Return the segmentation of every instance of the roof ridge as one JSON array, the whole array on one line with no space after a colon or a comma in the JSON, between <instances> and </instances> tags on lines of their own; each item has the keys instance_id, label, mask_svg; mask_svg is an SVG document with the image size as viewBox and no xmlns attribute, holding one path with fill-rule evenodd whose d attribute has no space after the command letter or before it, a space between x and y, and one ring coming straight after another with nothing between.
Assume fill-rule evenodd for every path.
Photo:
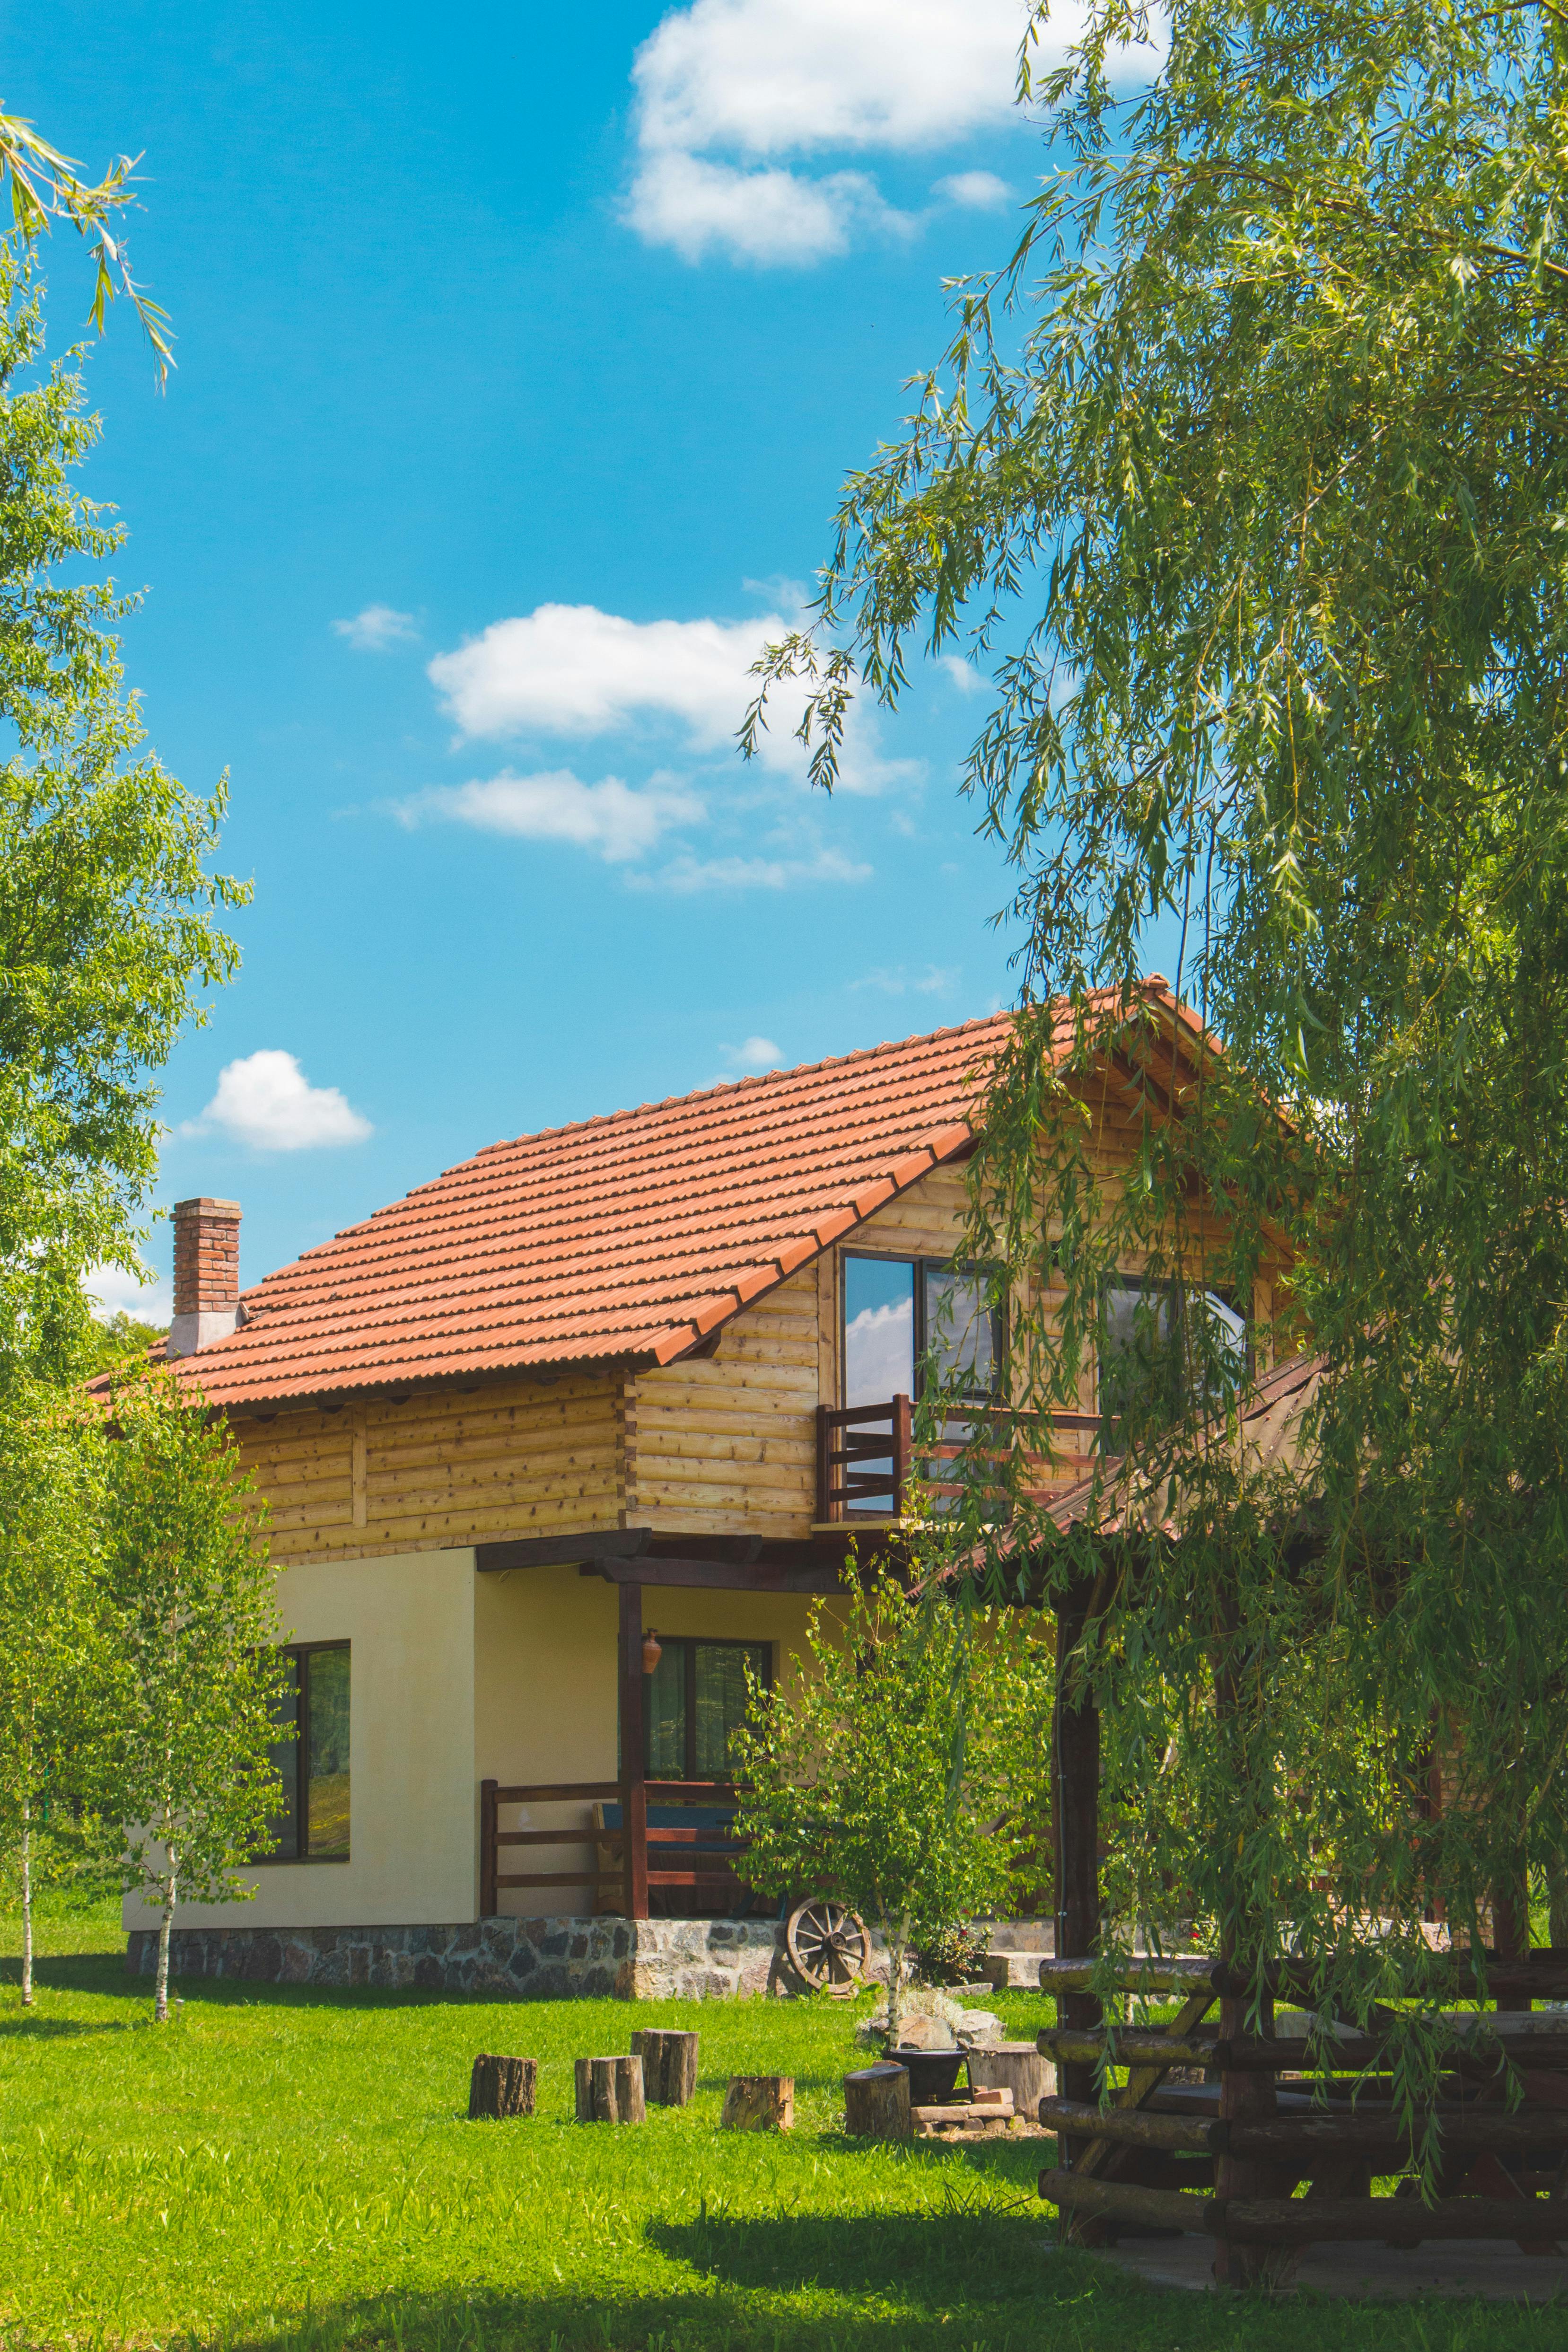
<instances>
[{"instance_id":1,"label":"roof ridge","mask_svg":"<svg viewBox=\"0 0 1568 2352\"><path fill-rule=\"evenodd\" d=\"M1016 1006L953 1024L808 1062L712 1082L708 1086L623 1107L551 1128L499 1139L472 1156L476 1160L528 1142L553 1140L682 1106L793 1077L816 1075L997 1025L1017 1016Z\"/></svg>"}]
</instances>

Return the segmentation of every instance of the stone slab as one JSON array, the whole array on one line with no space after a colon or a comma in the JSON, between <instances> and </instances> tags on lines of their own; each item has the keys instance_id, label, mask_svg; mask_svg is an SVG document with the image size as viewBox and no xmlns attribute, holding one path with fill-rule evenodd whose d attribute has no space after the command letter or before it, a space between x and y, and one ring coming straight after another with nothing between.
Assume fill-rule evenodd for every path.
<instances>
[{"instance_id":1,"label":"stone slab","mask_svg":"<svg viewBox=\"0 0 1568 2352\"><path fill-rule=\"evenodd\" d=\"M1568 2258L1526 2256L1516 2248L1487 2240L1466 2240L1406 2251L1368 2244L1319 2245L1307 2250L1290 2286L1271 2292L1284 2297L1301 2289L1337 2299L1385 2301L1427 2298L1540 2304L1568 2295ZM1260 2291L1217 2288L1212 2278L1213 2240L1193 2236L1161 2240L1125 2240L1095 2257L1154 2287L1241 2295Z\"/></svg>"}]
</instances>

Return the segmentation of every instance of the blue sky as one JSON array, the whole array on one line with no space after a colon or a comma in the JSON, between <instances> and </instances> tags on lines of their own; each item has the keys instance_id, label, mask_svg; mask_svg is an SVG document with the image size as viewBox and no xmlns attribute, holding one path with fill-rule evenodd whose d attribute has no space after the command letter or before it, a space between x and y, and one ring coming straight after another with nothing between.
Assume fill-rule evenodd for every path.
<instances>
[{"instance_id":1,"label":"blue sky","mask_svg":"<svg viewBox=\"0 0 1568 2352\"><path fill-rule=\"evenodd\" d=\"M130 526L119 577L151 592L125 642L155 747L192 787L232 777L225 864L256 883L238 925L245 966L169 1066L161 1201L205 1191L241 1200L247 1280L488 1142L768 1065L810 1059L985 1013L1010 995L1007 941L988 927L1008 877L954 785L982 706L971 677L931 668L899 714L859 728L844 793L812 794L782 733L750 770L733 752L750 658L823 560L838 485L899 422L903 381L940 350L943 278L1001 259L1043 163L1039 135L1009 106L1018 0L701 0L688 8L429 7L62 1L10 21L2 101L90 167L140 151L147 184L132 257L173 319L179 366L163 397L124 306L88 362L105 431L89 484ZM88 291L81 257L59 237L47 257L55 341L73 332Z\"/></svg>"}]
</instances>

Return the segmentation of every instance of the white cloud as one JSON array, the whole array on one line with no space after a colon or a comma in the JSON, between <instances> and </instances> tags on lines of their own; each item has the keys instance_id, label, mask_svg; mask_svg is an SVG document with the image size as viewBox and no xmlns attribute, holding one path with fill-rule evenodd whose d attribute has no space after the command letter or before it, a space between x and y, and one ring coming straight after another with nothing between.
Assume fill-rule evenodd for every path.
<instances>
[{"instance_id":1,"label":"white cloud","mask_svg":"<svg viewBox=\"0 0 1568 2352\"><path fill-rule=\"evenodd\" d=\"M365 652L387 651L395 644L417 639L418 631L413 615L376 603L351 618L334 620L332 629L356 650Z\"/></svg>"},{"instance_id":2,"label":"white cloud","mask_svg":"<svg viewBox=\"0 0 1568 2352\"><path fill-rule=\"evenodd\" d=\"M627 220L648 243L668 246L692 264L716 254L768 265L807 265L844 252L859 224L908 235L918 224L915 216L898 212L883 201L874 181L861 172L841 172L815 180L779 167L748 171L676 151L653 154L639 173L627 204Z\"/></svg>"},{"instance_id":3,"label":"white cloud","mask_svg":"<svg viewBox=\"0 0 1568 2352\"><path fill-rule=\"evenodd\" d=\"M1030 14L1030 0L695 0L665 15L638 52L633 69L639 165L627 205L628 221L650 243L668 245L690 261L716 251L761 264L803 265L842 251L857 227L907 232L917 220L889 206L868 173L838 169L812 177L788 167L787 160L837 151L908 153L952 144L1014 120L1018 56ZM1032 57L1038 68L1058 63L1082 26L1082 0L1057 0ZM948 202L990 206L1003 184L988 172L963 172L942 184Z\"/></svg>"},{"instance_id":4,"label":"white cloud","mask_svg":"<svg viewBox=\"0 0 1568 2352\"><path fill-rule=\"evenodd\" d=\"M1006 182L989 171L971 170L948 176L936 183L933 193L962 206L977 209L996 209L1009 203L1012 193Z\"/></svg>"},{"instance_id":5,"label":"white cloud","mask_svg":"<svg viewBox=\"0 0 1568 2352\"><path fill-rule=\"evenodd\" d=\"M810 856L723 856L700 859L688 856L673 860L668 866L646 876L632 877L642 887L664 888L685 896L713 888L734 891L758 888L778 890L816 882L852 884L871 879L873 868L829 849Z\"/></svg>"},{"instance_id":6,"label":"white cloud","mask_svg":"<svg viewBox=\"0 0 1568 2352\"><path fill-rule=\"evenodd\" d=\"M936 656L937 665L962 693L968 695L986 690L988 681L982 673L971 664L956 656Z\"/></svg>"},{"instance_id":7,"label":"white cloud","mask_svg":"<svg viewBox=\"0 0 1568 2352\"><path fill-rule=\"evenodd\" d=\"M1011 110L1018 54L1029 16L1025 0L696 0L664 17L638 53L632 72L638 93L639 135L646 149L699 152L721 145L756 159L830 147L902 149L939 144L1007 117ZM1061 14L1075 26L1080 11L1067 7Z\"/></svg>"},{"instance_id":8,"label":"white cloud","mask_svg":"<svg viewBox=\"0 0 1568 2352\"><path fill-rule=\"evenodd\" d=\"M782 1064L783 1056L778 1045L765 1036L752 1034L738 1046L721 1045L720 1051L734 1072L754 1074L779 1067Z\"/></svg>"},{"instance_id":9,"label":"white cloud","mask_svg":"<svg viewBox=\"0 0 1568 2352\"><path fill-rule=\"evenodd\" d=\"M701 620L637 622L587 605L543 604L528 614L499 620L455 651L435 656L428 671L463 737L496 740L528 733L587 738L642 725L674 724L688 752L734 754L737 731L758 685L750 669L767 644L787 635L796 620L775 613L737 624ZM921 775L922 762L884 759L877 749L873 717L858 699L848 713L840 782L846 792L873 793ZM805 700L799 686L776 689L758 747L759 766L776 774L803 777L810 754L793 735Z\"/></svg>"},{"instance_id":10,"label":"white cloud","mask_svg":"<svg viewBox=\"0 0 1568 2352\"><path fill-rule=\"evenodd\" d=\"M186 1123L180 1131L188 1136L219 1129L236 1140L261 1150L287 1150L347 1145L367 1139L374 1130L337 1088L310 1087L295 1055L277 1049L263 1049L225 1066L213 1098L196 1121Z\"/></svg>"},{"instance_id":11,"label":"white cloud","mask_svg":"<svg viewBox=\"0 0 1568 2352\"><path fill-rule=\"evenodd\" d=\"M952 992L961 975L961 967L939 967L932 963L925 966L924 971L911 975L904 967L889 968L878 967L851 984L852 990L873 989L890 997L901 997L907 993L937 994Z\"/></svg>"},{"instance_id":12,"label":"white cloud","mask_svg":"<svg viewBox=\"0 0 1568 2352\"><path fill-rule=\"evenodd\" d=\"M168 1324L172 1313L172 1286L141 1264L141 1279L116 1265L101 1265L89 1270L83 1284L89 1301L105 1320L124 1310L136 1320L154 1324Z\"/></svg>"},{"instance_id":13,"label":"white cloud","mask_svg":"<svg viewBox=\"0 0 1568 2352\"><path fill-rule=\"evenodd\" d=\"M765 643L790 626L775 616L731 625L710 621L636 623L586 605L544 604L530 614L495 622L456 651L436 656L428 672L464 736L496 739L532 730L579 737L601 734L650 715L678 719L695 741L711 748L732 737L749 697L747 672Z\"/></svg>"},{"instance_id":14,"label":"white cloud","mask_svg":"<svg viewBox=\"0 0 1568 2352\"><path fill-rule=\"evenodd\" d=\"M607 863L622 863L645 855L670 827L700 820L706 812L700 800L674 782L656 778L647 788L634 791L614 775L590 783L566 770L519 775L505 771L495 778L427 791L398 806L401 820L410 825L427 818L460 823L481 831L518 838L568 843L596 851Z\"/></svg>"}]
</instances>

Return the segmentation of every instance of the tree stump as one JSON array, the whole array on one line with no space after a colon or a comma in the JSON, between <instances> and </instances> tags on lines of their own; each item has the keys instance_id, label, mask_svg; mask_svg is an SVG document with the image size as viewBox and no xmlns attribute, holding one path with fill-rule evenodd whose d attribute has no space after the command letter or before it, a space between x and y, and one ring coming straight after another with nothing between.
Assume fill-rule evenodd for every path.
<instances>
[{"instance_id":1,"label":"tree stump","mask_svg":"<svg viewBox=\"0 0 1568 2352\"><path fill-rule=\"evenodd\" d=\"M738 2075L730 2077L721 2118L721 2128L737 2130L792 2129L794 2079L779 2075Z\"/></svg>"},{"instance_id":2,"label":"tree stump","mask_svg":"<svg viewBox=\"0 0 1568 2352\"><path fill-rule=\"evenodd\" d=\"M535 2111L537 2061L507 2055L481 2054L473 2062L468 2112L469 2120L486 2118L502 2119L517 2116L530 2116Z\"/></svg>"},{"instance_id":3,"label":"tree stump","mask_svg":"<svg viewBox=\"0 0 1568 2352\"><path fill-rule=\"evenodd\" d=\"M575 2063L576 2116L578 2121L641 2124L645 2118L643 2060L638 2055L578 2059Z\"/></svg>"},{"instance_id":4,"label":"tree stump","mask_svg":"<svg viewBox=\"0 0 1568 2352\"><path fill-rule=\"evenodd\" d=\"M647 2029L632 2032L631 2049L643 2059L645 2099L652 2104L680 2106L690 2102L696 2087L699 2037L695 2032Z\"/></svg>"},{"instance_id":5,"label":"tree stump","mask_svg":"<svg viewBox=\"0 0 1568 2352\"><path fill-rule=\"evenodd\" d=\"M852 2135L892 2139L907 2138L912 2133L910 2085L907 2070L901 2065L885 2062L847 2074L843 2078L846 2130Z\"/></svg>"},{"instance_id":6,"label":"tree stump","mask_svg":"<svg viewBox=\"0 0 1568 2352\"><path fill-rule=\"evenodd\" d=\"M969 2081L973 2089L1010 2089L1014 2114L1038 2123L1040 2100L1055 2095L1055 2069L1051 2062L1040 2055L1033 2042L1002 2042L971 2046L968 2054Z\"/></svg>"}]
</instances>

